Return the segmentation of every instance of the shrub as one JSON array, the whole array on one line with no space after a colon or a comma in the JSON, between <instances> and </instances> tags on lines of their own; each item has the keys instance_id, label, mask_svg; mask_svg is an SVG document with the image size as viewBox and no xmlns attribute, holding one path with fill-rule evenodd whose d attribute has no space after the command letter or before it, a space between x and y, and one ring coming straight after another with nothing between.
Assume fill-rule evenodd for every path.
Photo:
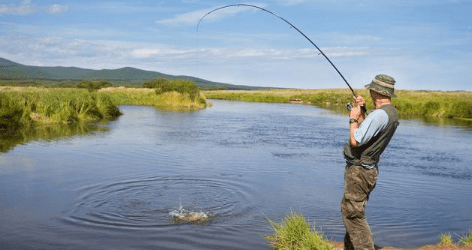
<instances>
[{"instance_id":1,"label":"shrub","mask_svg":"<svg viewBox=\"0 0 472 250\"><path fill-rule=\"evenodd\" d=\"M143 88L159 88L164 85L169 84L169 80L164 78L155 78L157 79L152 79L148 81L143 84Z\"/></svg>"},{"instance_id":2,"label":"shrub","mask_svg":"<svg viewBox=\"0 0 472 250\"><path fill-rule=\"evenodd\" d=\"M90 92L95 91L102 88L113 87L113 84L107 81L83 81L79 83L78 83L76 87L79 88L84 88L90 91Z\"/></svg>"},{"instance_id":3,"label":"shrub","mask_svg":"<svg viewBox=\"0 0 472 250\"><path fill-rule=\"evenodd\" d=\"M158 86L156 90L156 94L161 94L174 91L179 93L182 94L189 94L191 101L195 101L198 96L200 95L200 91L198 87L194 82L187 80L174 80L158 81L161 79L157 79L153 82Z\"/></svg>"}]
</instances>

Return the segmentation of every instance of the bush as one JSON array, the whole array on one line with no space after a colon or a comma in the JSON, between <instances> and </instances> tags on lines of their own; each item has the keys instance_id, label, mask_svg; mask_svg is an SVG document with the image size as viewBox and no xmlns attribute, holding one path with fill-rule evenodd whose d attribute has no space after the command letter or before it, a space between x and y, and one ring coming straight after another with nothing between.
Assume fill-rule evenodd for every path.
<instances>
[{"instance_id":1,"label":"bush","mask_svg":"<svg viewBox=\"0 0 472 250\"><path fill-rule=\"evenodd\" d=\"M113 84L107 81L83 81L76 85L77 88L84 88L89 90L90 92L95 91L102 88L113 87Z\"/></svg>"},{"instance_id":2,"label":"bush","mask_svg":"<svg viewBox=\"0 0 472 250\"><path fill-rule=\"evenodd\" d=\"M200 95L200 91L198 87L194 82L187 80L171 80L161 79L157 79L155 80L150 82L149 85L156 86L157 86L156 93L157 95L161 94L174 91L179 93L182 94L189 94L191 101L195 101L198 96Z\"/></svg>"},{"instance_id":3,"label":"bush","mask_svg":"<svg viewBox=\"0 0 472 250\"><path fill-rule=\"evenodd\" d=\"M146 82L143 84L143 88L159 88L164 85L169 84L169 80L167 79L161 78L158 78L154 79L149 80L151 81Z\"/></svg>"}]
</instances>

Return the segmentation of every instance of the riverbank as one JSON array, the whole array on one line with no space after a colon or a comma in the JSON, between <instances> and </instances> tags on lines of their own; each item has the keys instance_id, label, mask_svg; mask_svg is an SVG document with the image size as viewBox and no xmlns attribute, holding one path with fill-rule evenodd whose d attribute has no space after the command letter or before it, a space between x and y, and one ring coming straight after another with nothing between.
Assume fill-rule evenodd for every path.
<instances>
[{"instance_id":1,"label":"riverbank","mask_svg":"<svg viewBox=\"0 0 472 250\"><path fill-rule=\"evenodd\" d=\"M275 222L269 219L268 220L273 230L274 235L266 235L265 239L269 241L269 245L277 249L296 250L300 249L321 250L344 250L344 242L330 241L321 233L308 223L302 214L291 211L291 213L285 216L280 223ZM472 249L472 229L468 234L460 238L456 245L454 242L450 234L441 234L438 245L429 245L416 248L409 248L407 249L430 250L449 250ZM397 250L402 248L388 247L384 247L375 245L375 249L392 250Z\"/></svg>"},{"instance_id":2,"label":"riverbank","mask_svg":"<svg viewBox=\"0 0 472 250\"><path fill-rule=\"evenodd\" d=\"M472 249L472 247L471 246L467 247L463 247L452 245L426 245L428 246L424 246L417 248L406 248L409 250L467 250ZM344 248L344 243L340 242L330 242L334 247L335 250L343 250ZM403 248L388 247L384 247L376 246L376 250L400 250Z\"/></svg>"},{"instance_id":3,"label":"riverbank","mask_svg":"<svg viewBox=\"0 0 472 250\"><path fill-rule=\"evenodd\" d=\"M198 110L205 108L207 104L205 96L202 93L198 92L194 98L188 93L179 93L175 91L171 91L158 94L154 88L136 88L114 87L100 89L98 92L110 94L113 97L114 101L120 105L137 105L154 106L162 109L174 111Z\"/></svg>"},{"instance_id":4,"label":"riverbank","mask_svg":"<svg viewBox=\"0 0 472 250\"><path fill-rule=\"evenodd\" d=\"M0 129L12 130L33 125L46 124L71 124L83 122L97 121L105 119L114 119L121 115L117 105L145 105L154 106L166 110L177 111L198 110L206 107L206 97L198 91L198 97L196 98L187 93L179 93L175 91L170 91L162 93L156 93L156 89L140 88L126 88L122 87L101 89L97 91L90 91L85 89L73 88L49 88L27 87L0 87Z\"/></svg>"},{"instance_id":5,"label":"riverbank","mask_svg":"<svg viewBox=\"0 0 472 250\"><path fill-rule=\"evenodd\" d=\"M398 97L392 99L392 103L395 105L400 116L423 117L440 118L472 121L472 91L435 91L413 90L396 90ZM232 91L225 90L205 91L205 96L210 99L217 99L234 100L254 102L281 103L291 103L313 105L323 108L329 109L341 113L347 113L346 104L353 101L352 92L348 89L322 89L314 90L292 89L272 89L270 90ZM360 90L355 90L358 95L364 96L367 103L367 109L370 110L374 108L368 92L364 89Z\"/></svg>"}]
</instances>

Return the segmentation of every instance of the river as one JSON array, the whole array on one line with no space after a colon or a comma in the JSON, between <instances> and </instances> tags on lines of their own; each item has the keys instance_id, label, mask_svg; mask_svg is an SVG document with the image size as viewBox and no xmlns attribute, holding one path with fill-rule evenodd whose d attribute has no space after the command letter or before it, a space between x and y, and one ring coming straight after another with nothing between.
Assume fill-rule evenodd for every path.
<instances>
[{"instance_id":1,"label":"river","mask_svg":"<svg viewBox=\"0 0 472 250\"><path fill-rule=\"evenodd\" d=\"M279 222L292 211L300 213L330 240L342 241L344 233L340 210L340 202L343 190L344 163L341 151L348 134L348 118L313 106L216 101L213 107L196 112L173 113L143 106L119 106L124 115L113 121L93 125L94 129L79 129L81 133L69 133L65 136L46 136L15 143L0 153L0 249L271 249L263 237L273 233L267 219ZM378 183L370 198L366 213L377 245L409 248L438 243L440 234L450 232L455 240L472 229L472 156L471 151L472 131L469 127L432 125L416 120L401 120L395 136L381 158ZM175 224L168 213L181 207L190 211L204 212L212 217L212 222L201 224Z\"/></svg>"}]
</instances>

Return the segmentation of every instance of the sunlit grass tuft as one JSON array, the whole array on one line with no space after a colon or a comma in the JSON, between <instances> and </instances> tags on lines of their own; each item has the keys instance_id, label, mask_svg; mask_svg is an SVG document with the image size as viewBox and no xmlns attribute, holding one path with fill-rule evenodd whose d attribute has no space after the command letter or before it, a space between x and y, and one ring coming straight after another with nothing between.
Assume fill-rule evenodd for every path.
<instances>
[{"instance_id":1,"label":"sunlit grass tuft","mask_svg":"<svg viewBox=\"0 0 472 250\"><path fill-rule=\"evenodd\" d=\"M442 235L441 233L440 239L440 243L437 245L442 246L453 246L454 244L452 237L450 233L443 233Z\"/></svg>"},{"instance_id":2,"label":"sunlit grass tuft","mask_svg":"<svg viewBox=\"0 0 472 250\"><path fill-rule=\"evenodd\" d=\"M273 221L269 220L269 222L273 229L275 235L265 236L271 246L278 250L333 250L334 246L325 239L321 233L317 232L314 228L310 230L310 225L306 221L304 216L300 214L291 212L292 213L285 217L281 223L277 223Z\"/></svg>"},{"instance_id":3,"label":"sunlit grass tuft","mask_svg":"<svg viewBox=\"0 0 472 250\"><path fill-rule=\"evenodd\" d=\"M464 236L459 239L459 243L463 246L467 247L471 247L472 245L472 229L471 229L468 234Z\"/></svg>"}]
</instances>

